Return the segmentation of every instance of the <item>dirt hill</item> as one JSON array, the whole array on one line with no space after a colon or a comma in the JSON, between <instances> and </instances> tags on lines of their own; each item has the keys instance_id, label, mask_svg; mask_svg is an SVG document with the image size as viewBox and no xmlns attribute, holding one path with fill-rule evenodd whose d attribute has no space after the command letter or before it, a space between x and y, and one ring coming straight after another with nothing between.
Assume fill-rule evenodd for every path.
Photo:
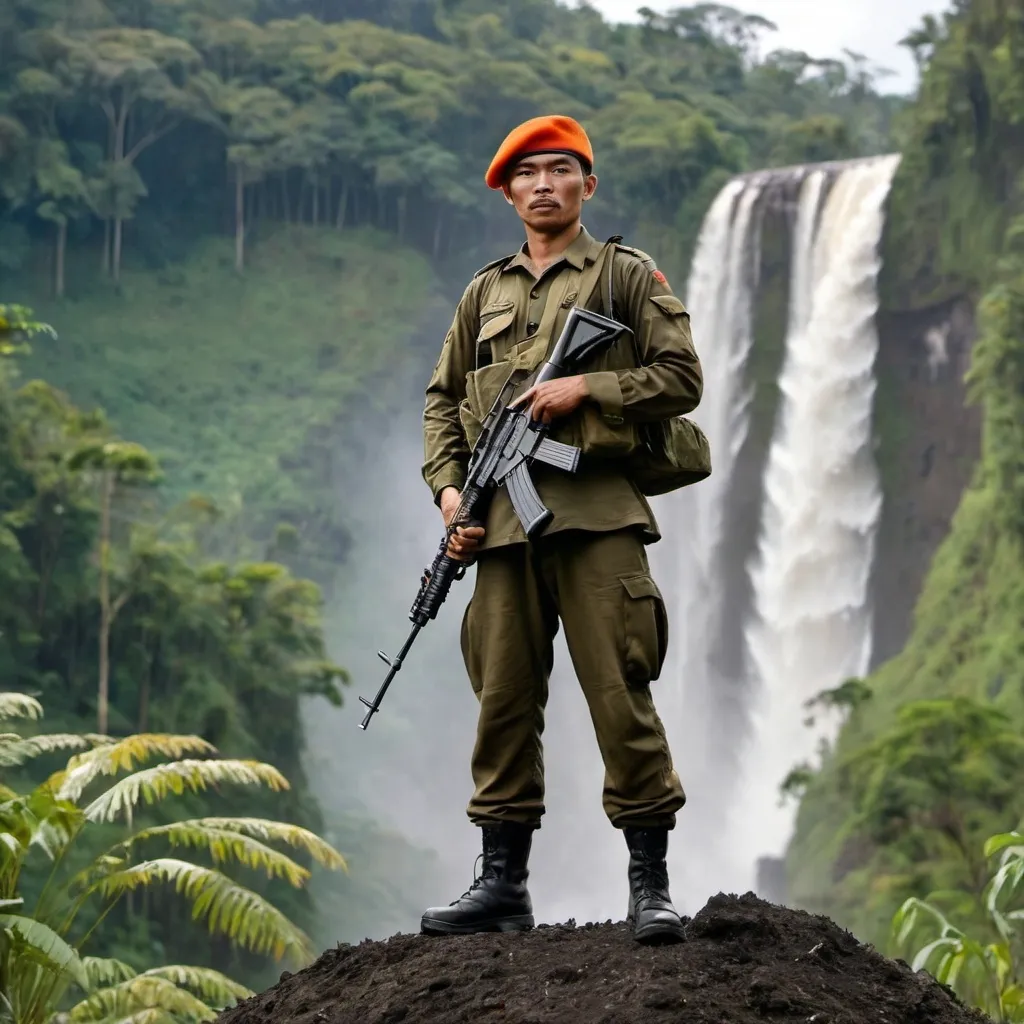
<instances>
[{"instance_id":1,"label":"dirt hill","mask_svg":"<svg viewBox=\"0 0 1024 1024\"><path fill-rule=\"evenodd\" d=\"M221 1014L217 1024L580 1024L763 1024L770 1021L809 1024L991 1024L990 1019L961 1005L949 991L924 974L914 974L905 963L884 958L827 919L766 903L749 894L742 897L716 895L690 923L688 943L648 949L634 944L624 924L542 926L529 933L438 938L410 935L329 950L308 968L293 976L286 972L278 985Z\"/></svg>"}]
</instances>

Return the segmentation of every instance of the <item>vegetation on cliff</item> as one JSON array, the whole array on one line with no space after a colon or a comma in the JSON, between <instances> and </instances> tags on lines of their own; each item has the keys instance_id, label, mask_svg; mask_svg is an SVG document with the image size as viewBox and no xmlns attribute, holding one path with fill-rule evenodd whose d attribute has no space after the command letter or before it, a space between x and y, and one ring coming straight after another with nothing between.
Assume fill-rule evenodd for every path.
<instances>
[{"instance_id":1,"label":"vegetation on cliff","mask_svg":"<svg viewBox=\"0 0 1024 1024\"><path fill-rule=\"evenodd\" d=\"M1020 98L1024 93L1024 25L1015 6L998 0L961 1L942 22L931 18L909 40L927 62L920 96L901 125L904 159L894 188L888 255L889 302L918 305L955 294L979 299L979 333L969 379L974 400L983 407L983 456L933 565L917 606L913 632L903 652L876 671L849 710L845 727L814 773L798 778L806 786L788 859L791 897L799 904L832 915L867 941L887 944L891 916L907 897L954 889L971 896L959 922L985 941L1000 941L982 900L988 878L981 850L987 836L1016 828L1024 812L1024 633L1024 346L1024 257L1020 213Z\"/></svg>"}]
</instances>

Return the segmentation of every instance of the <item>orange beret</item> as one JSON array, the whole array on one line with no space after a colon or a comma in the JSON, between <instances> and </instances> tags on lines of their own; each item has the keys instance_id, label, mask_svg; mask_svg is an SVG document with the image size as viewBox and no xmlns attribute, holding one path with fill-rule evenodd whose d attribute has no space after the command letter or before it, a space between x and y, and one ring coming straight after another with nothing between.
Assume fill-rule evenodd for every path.
<instances>
[{"instance_id":1,"label":"orange beret","mask_svg":"<svg viewBox=\"0 0 1024 1024\"><path fill-rule=\"evenodd\" d=\"M593 151L589 138L580 124L570 117L558 115L547 115L528 120L511 131L499 147L485 175L485 181L490 189L500 189L510 164L530 154L545 152L563 152L575 155L593 167Z\"/></svg>"}]
</instances>

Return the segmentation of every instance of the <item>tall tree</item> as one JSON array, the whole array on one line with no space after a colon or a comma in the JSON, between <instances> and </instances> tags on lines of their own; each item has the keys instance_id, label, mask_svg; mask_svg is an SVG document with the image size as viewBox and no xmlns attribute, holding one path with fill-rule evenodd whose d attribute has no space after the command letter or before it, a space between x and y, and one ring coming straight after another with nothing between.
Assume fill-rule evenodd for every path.
<instances>
[{"instance_id":1,"label":"tall tree","mask_svg":"<svg viewBox=\"0 0 1024 1024\"><path fill-rule=\"evenodd\" d=\"M87 96L102 110L107 122L107 168L104 178L104 212L112 224L112 234L104 246L104 266L117 282L120 278L124 221L133 214L136 201L145 191L134 165L140 155L189 117L198 118L208 116L204 97L193 88L191 78L202 62L196 50L183 40L152 30L119 27L57 37L61 64L75 81L80 81Z\"/></svg>"},{"instance_id":2,"label":"tall tree","mask_svg":"<svg viewBox=\"0 0 1024 1024\"><path fill-rule=\"evenodd\" d=\"M100 513L97 552L100 612L97 711L97 731L102 734L107 733L109 720L110 636L115 620L133 593L130 569L120 594L112 596L111 585L114 574L114 546L113 517L116 492L120 486L153 482L157 475L157 462L144 447L133 443L104 440L89 440L72 452L67 460L71 471L84 471L95 475L98 484Z\"/></svg>"}]
</instances>

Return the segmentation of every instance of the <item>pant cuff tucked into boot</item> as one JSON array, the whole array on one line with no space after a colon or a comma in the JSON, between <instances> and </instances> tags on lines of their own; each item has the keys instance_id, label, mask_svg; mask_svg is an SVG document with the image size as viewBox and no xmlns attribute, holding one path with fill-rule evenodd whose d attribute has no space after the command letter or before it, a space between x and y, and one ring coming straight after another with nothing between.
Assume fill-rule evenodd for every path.
<instances>
[{"instance_id":1,"label":"pant cuff tucked into boot","mask_svg":"<svg viewBox=\"0 0 1024 1024\"><path fill-rule=\"evenodd\" d=\"M528 862L534 828L530 826L512 822L482 826L482 865L478 876L463 895L446 907L430 907L421 918L421 932L428 934L461 934L477 932L530 930L534 925L532 903L526 884L528 877Z\"/></svg>"},{"instance_id":2,"label":"pant cuff tucked into boot","mask_svg":"<svg viewBox=\"0 0 1024 1024\"><path fill-rule=\"evenodd\" d=\"M626 922L632 925L634 938L639 942L649 944L684 941L685 927L670 898L666 859L669 829L665 828L624 828L623 833L630 852L629 873L630 896Z\"/></svg>"}]
</instances>

